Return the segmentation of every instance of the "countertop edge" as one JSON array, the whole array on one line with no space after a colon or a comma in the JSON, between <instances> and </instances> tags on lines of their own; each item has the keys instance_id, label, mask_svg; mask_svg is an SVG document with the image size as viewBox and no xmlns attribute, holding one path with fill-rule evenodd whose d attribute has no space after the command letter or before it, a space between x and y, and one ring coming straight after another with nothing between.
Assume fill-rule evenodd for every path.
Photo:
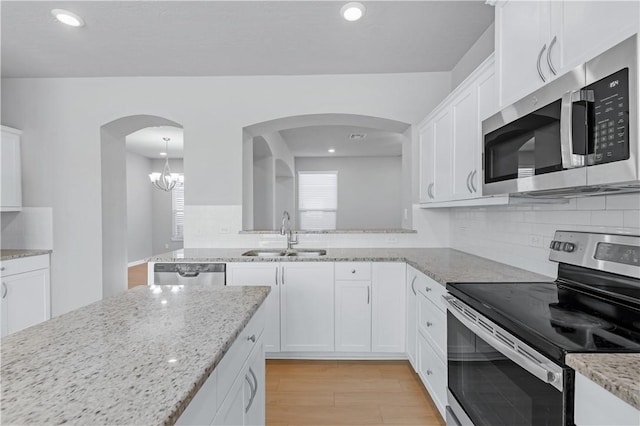
<instances>
[{"instance_id":1,"label":"countertop edge","mask_svg":"<svg viewBox=\"0 0 640 426\"><path fill-rule=\"evenodd\" d=\"M0 252L0 261L5 261L22 258L49 254L53 253L51 249L2 249ZM9 254L5 254L2 252L10 252Z\"/></svg>"},{"instance_id":2,"label":"countertop edge","mask_svg":"<svg viewBox=\"0 0 640 426\"><path fill-rule=\"evenodd\" d=\"M567 365L583 375L615 396L629 404L640 411L640 383L639 385L636 378L636 383L628 383L625 374L631 369L635 372L640 369L640 354L623 354L619 353L613 354L605 353L601 354L585 353L566 354L565 362ZM630 363L626 358L632 355L635 359ZM634 360L636 368L633 368ZM620 357L620 361L615 359Z\"/></svg>"}]
</instances>

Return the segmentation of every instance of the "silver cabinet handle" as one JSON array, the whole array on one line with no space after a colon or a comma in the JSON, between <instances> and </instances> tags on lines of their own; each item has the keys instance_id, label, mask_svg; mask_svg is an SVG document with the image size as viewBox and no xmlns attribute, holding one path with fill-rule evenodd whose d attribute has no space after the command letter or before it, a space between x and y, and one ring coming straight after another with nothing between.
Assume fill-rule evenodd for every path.
<instances>
[{"instance_id":1,"label":"silver cabinet handle","mask_svg":"<svg viewBox=\"0 0 640 426\"><path fill-rule=\"evenodd\" d=\"M247 340L252 342L254 343L256 342L256 338L255 334L252 335L247 338Z\"/></svg>"},{"instance_id":2,"label":"silver cabinet handle","mask_svg":"<svg viewBox=\"0 0 640 426\"><path fill-rule=\"evenodd\" d=\"M552 63L551 52L552 54L552 48L555 44L557 41L557 36L554 36L552 40L549 45L549 47L547 53L547 63L549 67L549 68L553 75L557 75L557 72L554 67Z\"/></svg>"},{"instance_id":3,"label":"silver cabinet handle","mask_svg":"<svg viewBox=\"0 0 640 426\"><path fill-rule=\"evenodd\" d=\"M537 69L540 77L543 82L546 82L546 79L542 71L540 62L543 55L547 47L545 43L539 53L537 61Z\"/></svg>"},{"instance_id":4,"label":"silver cabinet handle","mask_svg":"<svg viewBox=\"0 0 640 426\"><path fill-rule=\"evenodd\" d=\"M427 286L425 288L425 292L429 292L432 291L432 288L431 288Z\"/></svg>"},{"instance_id":5,"label":"silver cabinet handle","mask_svg":"<svg viewBox=\"0 0 640 426\"><path fill-rule=\"evenodd\" d=\"M426 191L427 193L428 198L430 199L432 198L430 190L431 190L431 184L429 184Z\"/></svg>"},{"instance_id":6,"label":"silver cabinet handle","mask_svg":"<svg viewBox=\"0 0 640 426\"><path fill-rule=\"evenodd\" d=\"M469 192L471 193L473 192L471 187L470 185L470 181L473 171L470 171L468 175L467 176L466 181L466 185Z\"/></svg>"},{"instance_id":7,"label":"silver cabinet handle","mask_svg":"<svg viewBox=\"0 0 640 426\"><path fill-rule=\"evenodd\" d=\"M426 376L427 375L429 376L433 374L432 370L428 369L426 372Z\"/></svg>"},{"instance_id":8,"label":"silver cabinet handle","mask_svg":"<svg viewBox=\"0 0 640 426\"><path fill-rule=\"evenodd\" d=\"M277 267L275 271L275 284L277 287L278 283L278 273L279 267Z\"/></svg>"},{"instance_id":9,"label":"silver cabinet handle","mask_svg":"<svg viewBox=\"0 0 640 426\"><path fill-rule=\"evenodd\" d=\"M434 325L433 324L432 322L428 322L427 320L426 325L426 327L430 327Z\"/></svg>"},{"instance_id":10,"label":"silver cabinet handle","mask_svg":"<svg viewBox=\"0 0 640 426\"><path fill-rule=\"evenodd\" d=\"M5 267L3 265L1 268L0 266L0 271L5 271Z\"/></svg>"},{"instance_id":11,"label":"silver cabinet handle","mask_svg":"<svg viewBox=\"0 0 640 426\"><path fill-rule=\"evenodd\" d=\"M368 285L367 290L367 304L370 304L370 288Z\"/></svg>"},{"instance_id":12,"label":"silver cabinet handle","mask_svg":"<svg viewBox=\"0 0 640 426\"><path fill-rule=\"evenodd\" d=\"M356 270L354 269L350 272L353 274L357 273L356 272Z\"/></svg>"},{"instance_id":13,"label":"silver cabinet handle","mask_svg":"<svg viewBox=\"0 0 640 426\"><path fill-rule=\"evenodd\" d=\"M477 170L473 170L470 179L470 184L473 191L473 192L477 192L477 189L474 184L475 177L477 173Z\"/></svg>"},{"instance_id":14,"label":"silver cabinet handle","mask_svg":"<svg viewBox=\"0 0 640 426\"><path fill-rule=\"evenodd\" d=\"M245 376L246 380L249 382L251 391L252 391L248 405L245 410L245 413L249 413L248 412L252 405L258 390L258 382L256 376L251 367L250 366L249 371L249 372L252 377L254 382L254 386L251 386L251 382L249 380L248 376Z\"/></svg>"},{"instance_id":15,"label":"silver cabinet handle","mask_svg":"<svg viewBox=\"0 0 640 426\"><path fill-rule=\"evenodd\" d=\"M417 296L417 293L414 287L414 284L417 278L417 276L414 276L411 282L411 288L415 296L416 294Z\"/></svg>"},{"instance_id":16,"label":"silver cabinet handle","mask_svg":"<svg viewBox=\"0 0 640 426\"><path fill-rule=\"evenodd\" d=\"M432 183L428 186L428 190L427 190L429 198L433 199L434 197L432 190L434 185L434 183Z\"/></svg>"},{"instance_id":17,"label":"silver cabinet handle","mask_svg":"<svg viewBox=\"0 0 640 426\"><path fill-rule=\"evenodd\" d=\"M8 293L8 289L5 283L3 281L2 284L2 299L5 299Z\"/></svg>"},{"instance_id":18,"label":"silver cabinet handle","mask_svg":"<svg viewBox=\"0 0 640 426\"><path fill-rule=\"evenodd\" d=\"M284 287L285 283L285 273L284 266L282 266L281 279L281 283Z\"/></svg>"}]
</instances>

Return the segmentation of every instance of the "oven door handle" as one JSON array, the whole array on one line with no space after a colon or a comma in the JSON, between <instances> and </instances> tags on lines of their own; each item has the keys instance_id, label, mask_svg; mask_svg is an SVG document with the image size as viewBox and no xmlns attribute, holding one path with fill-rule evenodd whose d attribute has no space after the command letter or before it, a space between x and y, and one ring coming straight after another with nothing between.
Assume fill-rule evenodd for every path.
<instances>
[{"instance_id":1,"label":"oven door handle","mask_svg":"<svg viewBox=\"0 0 640 426\"><path fill-rule=\"evenodd\" d=\"M444 295L443 298L447 305L448 310L453 315L467 328L495 349L540 380L553 386L560 391L563 391L562 374L552 371L530 358L531 356L517 346L515 348L508 345L501 340L492 333L479 325L466 316L455 303L462 303L452 296ZM492 326L492 322L483 317L483 322ZM472 313L478 318L482 317L476 312Z\"/></svg>"}]
</instances>

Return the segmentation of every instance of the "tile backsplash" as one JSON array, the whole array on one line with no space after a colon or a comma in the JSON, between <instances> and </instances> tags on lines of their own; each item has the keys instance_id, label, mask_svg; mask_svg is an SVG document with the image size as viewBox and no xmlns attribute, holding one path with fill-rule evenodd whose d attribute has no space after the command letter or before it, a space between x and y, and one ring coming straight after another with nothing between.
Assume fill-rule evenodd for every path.
<instances>
[{"instance_id":1,"label":"tile backsplash","mask_svg":"<svg viewBox=\"0 0 640 426\"><path fill-rule=\"evenodd\" d=\"M580 231L640 234L640 193L633 194L598 196L570 199L564 204L517 205L463 208L450 209L450 237L451 247L473 254L550 276L556 277L558 264L548 261L549 245L556 230L575 230Z\"/></svg>"}]
</instances>

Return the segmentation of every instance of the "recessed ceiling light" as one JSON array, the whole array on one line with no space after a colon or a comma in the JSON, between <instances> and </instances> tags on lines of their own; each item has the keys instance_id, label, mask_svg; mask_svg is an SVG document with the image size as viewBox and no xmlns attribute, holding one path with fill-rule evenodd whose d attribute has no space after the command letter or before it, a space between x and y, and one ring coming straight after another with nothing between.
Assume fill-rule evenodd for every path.
<instances>
[{"instance_id":1,"label":"recessed ceiling light","mask_svg":"<svg viewBox=\"0 0 640 426\"><path fill-rule=\"evenodd\" d=\"M165 152L160 152L159 155L162 156L167 156L167 153Z\"/></svg>"},{"instance_id":2,"label":"recessed ceiling light","mask_svg":"<svg viewBox=\"0 0 640 426\"><path fill-rule=\"evenodd\" d=\"M345 20L350 21L356 21L360 19L364 15L365 11L365 7L362 3L356 2L350 2L346 4L341 8L341 14Z\"/></svg>"},{"instance_id":3,"label":"recessed ceiling light","mask_svg":"<svg viewBox=\"0 0 640 426\"><path fill-rule=\"evenodd\" d=\"M335 153L335 149L332 148L327 150L329 151L327 152L331 153Z\"/></svg>"},{"instance_id":4,"label":"recessed ceiling light","mask_svg":"<svg viewBox=\"0 0 640 426\"><path fill-rule=\"evenodd\" d=\"M57 20L67 25L74 27L83 27L85 24L82 18L78 15L66 10L60 9L52 9L51 13Z\"/></svg>"}]
</instances>

